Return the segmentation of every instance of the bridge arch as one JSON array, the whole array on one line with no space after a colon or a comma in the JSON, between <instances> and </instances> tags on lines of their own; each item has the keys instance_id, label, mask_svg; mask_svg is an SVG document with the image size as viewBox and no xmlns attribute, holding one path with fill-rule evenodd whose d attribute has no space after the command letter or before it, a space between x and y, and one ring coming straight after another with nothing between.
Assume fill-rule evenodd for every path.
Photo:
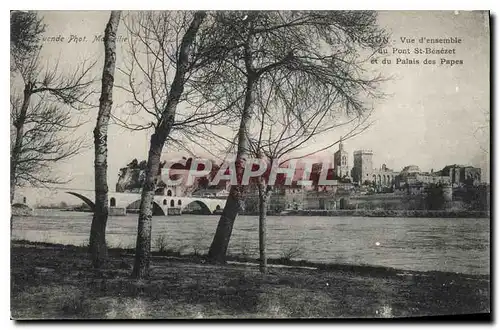
<instances>
[{"instance_id":1,"label":"bridge arch","mask_svg":"<svg viewBox=\"0 0 500 330\"><path fill-rule=\"evenodd\" d=\"M140 199L137 200L129 204L126 208L126 212L129 213L135 213L139 210L141 201ZM153 201L153 216L162 216L166 215L166 213L160 205L155 201ZM133 210L132 212L130 211Z\"/></svg>"},{"instance_id":2,"label":"bridge arch","mask_svg":"<svg viewBox=\"0 0 500 330\"><path fill-rule=\"evenodd\" d=\"M67 193L79 198L85 202L90 208L93 213L95 210L95 206L94 202L85 196L75 192L67 192Z\"/></svg>"},{"instance_id":3,"label":"bridge arch","mask_svg":"<svg viewBox=\"0 0 500 330\"><path fill-rule=\"evenodd\" d=\"M153 214L156 215L168 214L167 209L174 207L184 209L191 206L203 214L211 214L215 211L224 208L226 201L225 199L190 197L192 196L173 196L170 197L158 195L154 195ZM141 195L137 193L121 193L111 192L109 195L109 202L111 206L115 205L115 207L124 208L129 213L137 212L139 210L140 206ZM68 192L67 193L79 198L88 205L93 212L95 209L94 201L87 197L77 192ZM192 206L195 202L196 207Z\"/></svg>"},{"instance_id":4,"label":"bridge arch","mask_svg":"<svg viewBox=\"0 0 500 330\"><path fill-rule=\"evenodd\" d=\"M194 204L198 206L200 209L200 213L203 214L212 214L212 211L207 204L202 201L198 200L194 200L185 205L183 208L184 209Z\"/></svg>"}]
</instances>

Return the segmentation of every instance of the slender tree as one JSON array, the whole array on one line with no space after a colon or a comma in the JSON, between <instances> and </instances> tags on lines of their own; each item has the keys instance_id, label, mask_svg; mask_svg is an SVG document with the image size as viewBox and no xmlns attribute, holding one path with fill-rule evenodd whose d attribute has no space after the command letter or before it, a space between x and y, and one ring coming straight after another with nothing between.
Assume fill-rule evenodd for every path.
<instances>
[{"instance_id":1,"label":"slender tree","mask_svg":"<svg viewBox=\"0 0 500 330\"><path fill-rule=\"evenodd\" d=\"M16 186L27 184L34 186L65 182L60 178L54 177L50 172L51 164L74 156L84 144L82 139L69 137L69 131L78 127L81 123L74 120L68 110L68 106L78 109L82 107L90 106L88 100L92 92L93 79L88 76L93 64L87 66L85 62L76 68L72 74L68 75L59 74L58 63L51 67L42 67L39 57L41 48L40 37L45 27L41 19L37 17L36 13L16 11L11 13L11 155L10 163L11 169L10 181L11 185L10 195L11 204L14 198ZM19 93L19 84L23 92Z\"/></svg>"},{"instance_id":2,"label":"slender tree","mask_svg":"<svg viewBox=\"0 0 500 330\"><path fill-rule=\"evenodd\" d=\"M249 143L250 155L261 160L259 165L267 165L267 171L254 180L257 188L258 197L260 272L267 273L266 232L267 216L271 195L275 189L277 184L283 184L283 180L269 182L271 175L271 163L276 162L280 167L295 158L305 158L317 152L331 147L340 141L331 141L322 137L339 129L345 130L344 140L355 136L365 131L370 125L369 119L371 113L368 109L350 114L344 113L344 101L338 96L338 92L328 84L323 85L315 80L309 80L304 77L289 76L284 72L278 72L272 76L270 84L261 81L256 90L254 124L248 133L247 139ZM310 168L306 178L300 180L311 180L310 176L312 168ZM305 98L301 95L310 95L315 97ZM308 149L307 153L303 152L304 147ZM297 154L305 155L305 157L297 156Z\"/></svg>"},{"instance_id":3,"label":"slender tree","mask_svg":"<svg viewBox=\"0 0 500 330\"><path fill-rule=\"evenodd\" d=\"M225 54L221 57L225 65L224 74L231 77L221 82L227 84L235 83L244 88L244 103L239 113L240 121L237 136L236 167L237 177L241 179L244 167L244 160L249 150L248 137L247 133L254 115L255 90L260 81L269 81L275 72L281 71L291 81L303 79L326 85L335 90L343 105L345 113L362 112L364 108L363 103L373 93L380 78L369 74L363 67L367 59L384 46L387 39L384 31L376 26L376 13L361 11L315 11L287 12L267 11L265 12L221 12L216 17L217 34L210 50L211 54ZM224 262L235 219L242 206L244 188L239 184L231 187L231 191L220 219L209 252L209 259L214 262ZM302 99L316 97L317 93L301 95ZM218 99L225 99L225 94L218 94Z\"/></svg>"},{"instance_id":4,"label":"slender tree","mask_svg":"<svg viewBox=\"0 0 500 330\"><path fill-rule=\"evenodd\" d=\"M128 93L130 97L125 103L124 111L117 115L112 116L115 123L129 130L139 131L144 130L154 130L161 120L176 71L181 42L193 12L166 12L141 12L128 14L124 20L129 36L125 64L118 69L122 76L122 82L116 86ZM196 34L190 54L185 76L183 92L179 99L180 106L176 113L167 142L190 152L183 144L183 140L199 144L198 138L210 133L213 126L222 127L230 123L234 118L228 119L226 115L227 110L243 99L241 95L225 104L219 100L213 99L215 93L206 93L206 86L217 87L223 78L222 74L216 75L222 68L212 57L220 56L206 51L211 40L209 36L215 33L210 23L213 19L209 13ZM211 71L210 75L200 74L200 68Z\"/></svg>"},{"instance_id":5,"label":"slender tree","mask_svg":"<svg viewBox=\"0 0 500 330\"><path fill-rule=\"evenodd\" d=\"M128 91L133 98L131 104L140 108L155 117L155 121L146 126L135 126L136 129L152 128L155 132L151 135L147 164L145 181L142 188L140 209L139 213L135 260L133 274L134 278L143 278L148 276L150 260L152 214L153 200L160 168L162 150L176 123L177 106L182 100L187 79L193 67L193 49L199 29L206 16L205 12L199 11L192 14L187 12L178 17L172 17L175 13L163 12L159 14L147 12L131 18L132 24L126 25L132 37L130 47L131 62L129 67L121 71L128 79L128 87L121 87ZM144 85L136 85L135 67L144 81ZM172 35L172 28L170 19L180 21ZM146 93L139 92L139 88L146 88ZM170 73L173 68L175 72L172 77Z\"/></svg>"},{"instance_id":6,"label":"slender tree","mask_svg":"<svg viewBox=\"0 0 500 330\"><path fill-rule=\"evenodd\" d=\"M94 131L94 144L95 158L94 162L95 190L95 208L91 228L89 243L93 267L99 268L107 257L107 249L105 235L108 216L108 195L107 172L107 139L108 125L111 113L113 101L113 91L116 60L116 34L120 19L121 11L112 11L108 22L105 29L104 40L104 46L105 54L102 78L101 96L99 102L99 110L97 118L97 122Z\"/></svg>"},{"instance_id":7,"label":"slender tree","mask_svg":"<svg viewBox=\"0 0 500 330\"><path fill-rule=\"evenodd\" d=\"M116 124L131 130L153 130L152 142L155 152L148 161L159 159L163 146L168 144L169 148L178 147L186 150L191 154L187 143L198 143L200 136L204 137L216 127L222 127L230 123L234 116L227 116L228 110L241 101L243 96L239 95L234 99L217 100L215 93L207 93L205 86L228 86L219 84L223 76L221 72L221 54L208 51L213 40L210 36L216 35L213 29L213 15L198 12L194 15L187 12L142 12L129 14L124 20L127 31L130 36L124 66L118 69L124 79L117 87L127 92L131 98L126 103L126 110L119 116L112 116ZM138 240L143 247L137 252L135 276L142 277L147 275L149 252L151 233L151 226L139 219L140 236ZM164 184L161 180L161 163L159 167L153 166L150 180L155 186ZM142 214L152 213L152 203L146 202L143 208L150 208ZM143 183L142 196L150 187L145 190L147 180ZM153 194L163 189L154 189Z\"/></svg>"}]
</instances>

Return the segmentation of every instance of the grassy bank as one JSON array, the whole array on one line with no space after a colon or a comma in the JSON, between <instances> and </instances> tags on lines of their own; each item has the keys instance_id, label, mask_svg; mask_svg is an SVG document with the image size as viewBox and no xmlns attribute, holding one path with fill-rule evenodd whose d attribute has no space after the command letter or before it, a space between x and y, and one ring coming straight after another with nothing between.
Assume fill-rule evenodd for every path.
<instances>
[{"instance_id":1,"label":"grassy bank","mask_svg":"<svg viewBox=\"0 0 500 330\"><path fill-rule=\"evenodd\" d=\"M286 260L273 260L272 264L285 263L288 267L271 267L267 275L260 274L254 264L211 265L204 262L203 256L168 256L155 254L152 263L151 276L148 280L137 281L130 278L133 256L130 250L111 249L109 262L103 270L97 271L90 269L85 248L81 247L24 242L12 242L11 257L11 312L14 319L37 318L239 318L322 317L332 318L369 317L409 317L435 315L455 315L475 313L488 313L490 309L490 290L489 277L436 272L411 272L379 267L317 264ZM233 257L233 261L253 262L252 260Z\"/></svg>"}]
</instances>

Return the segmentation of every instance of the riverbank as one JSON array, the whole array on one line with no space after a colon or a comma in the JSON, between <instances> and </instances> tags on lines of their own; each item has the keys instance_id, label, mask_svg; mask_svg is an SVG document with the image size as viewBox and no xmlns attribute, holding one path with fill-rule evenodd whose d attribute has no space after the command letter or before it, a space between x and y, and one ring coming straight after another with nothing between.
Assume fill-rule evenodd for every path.
<instances>
[{"instance_id":1,"label":"riverbank","mask_svg":"<svg viewBox=\"0 0 500 330\"><path fill-rule=\"evenodd\" d=\"M195 255L183 256L155 253L152 261L151 276L148 280L138 281L129 278L133 261L133 250L111 249L109 262L103 270L95 271L90 269L86 249L82 247L22 241L13 241L11 245L11 312L14 319L65 318L295 318L301 317L342 318L412 317L436 315L459 315L477 313L490 313L490 277L437 272L413 272L381 267L337 265L325 265L285 260L275 260L267 275L262 275L251 259L233 258L233 262L226 265L211 265L204 262L203 256Z\"/></svg>"},{"instance_id":2,"label":"riverbank","mask_svg":"<svg viewBox=\"0 0 500 330\"><path fill-rule=\"evenodd\" d=\"M394 210L376 209L372 210L364 209L359 209L355 210L293 210L281 212L280 214L304 216L344 216L367 217L408 217L435 218L486 218L490 217L489 212L483 211L453 210Z\"/></svg>"},{"instance_id":3,"label":"riverbank","mask_svg":"<svg viewBox=\"0 0 500 330\"><path fill-rule=\"evenodd\" d=\"M450 210L394 210L376 209L372 210L364 209L358 209L356 210L288 210L280 212L275 212L269 211L267 215L284 216L282 215L293 216L342 216L365 217L398 217L407 218L411 217L424 218L490 218L490 213L486 211ZM33 216L33 210L27 207L11 207L12 216ZM134 214L139 212L127 210L123 208L111 208L110 213L114 216L123 216L127 214ZM178 208L169 209L169 216L177 216L185 214L199 215L204 213L183 211ZM252 215L257 216L259 212L242 212L241 215ZM211 215L220 216L222 211L216 211ZM69 209L62 209L58 211L76 211ZM78 211L79 212L87 212L92 213L87 210Z\"/></svg>"}]
</instances>

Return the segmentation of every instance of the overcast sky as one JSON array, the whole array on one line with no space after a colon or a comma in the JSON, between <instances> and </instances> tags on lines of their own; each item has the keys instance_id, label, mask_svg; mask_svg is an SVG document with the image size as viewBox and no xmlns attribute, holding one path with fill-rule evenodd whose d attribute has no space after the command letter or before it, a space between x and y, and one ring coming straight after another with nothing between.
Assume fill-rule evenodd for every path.
<instances>
[{"instance_id":1,"label":"overcast sky","mask_svg":"<svg viewBox=\"0 0 500 330\"><path fill-rule=\"evenodd\" d=\"M391 43L396 47L402 48L400 37L417 38L423 37L432 38L459 37L463 43L443 46L456 49L456 55L429 55L438 61L442 57L463 61L463 65L450 66L432 65L380 65L381 73L394 78L380 86L387 97L374 103L374 124L368 131L346 142L344 147L349 153L349 165L352 166L352 152L357 149L372 149L374 153L374 167L379 167L383 164L398 171L407 165L414 164L426 171L432 168L438 170L448 164L462 164L482 167L484 181L489 181L489 121L489 75L490 61L489 30L487 13L475 12L406 12L379 12L379 24L392 33ZM47 26L45 36L65 36L66 42L71 35L86 36L89 41L85 43L45 42L41 59L48 64L60 59L59 67L68 71L85 59L97 60L96 74L102 70L104 47L102 42L92 42L95 35L102 34L110 14L106 11L78 12L40 12ZM108 172L110 189L114 190L118 175L118 170L133 159L146 159L149 137L147 132L131 133L117 126L111 126L109 132L109 149ZM93 148L56 167L58 175L74 178L69 186L93 189ZM93 110L86 119L90 121L74 134L87 134L90 143L97 110ZM123 92L115 89L114 106L121 106L126 97ZM321 139L336 141L343 131L328 134ZM403 55L399 57L424 59L425 56ZM179 153L171 154L166 152L163 158L178 157ZM126 36L124 29L121 25L118 35ZM121 51L119 47L117 56L119 66Z\"/></svg>"}]
</instances>

